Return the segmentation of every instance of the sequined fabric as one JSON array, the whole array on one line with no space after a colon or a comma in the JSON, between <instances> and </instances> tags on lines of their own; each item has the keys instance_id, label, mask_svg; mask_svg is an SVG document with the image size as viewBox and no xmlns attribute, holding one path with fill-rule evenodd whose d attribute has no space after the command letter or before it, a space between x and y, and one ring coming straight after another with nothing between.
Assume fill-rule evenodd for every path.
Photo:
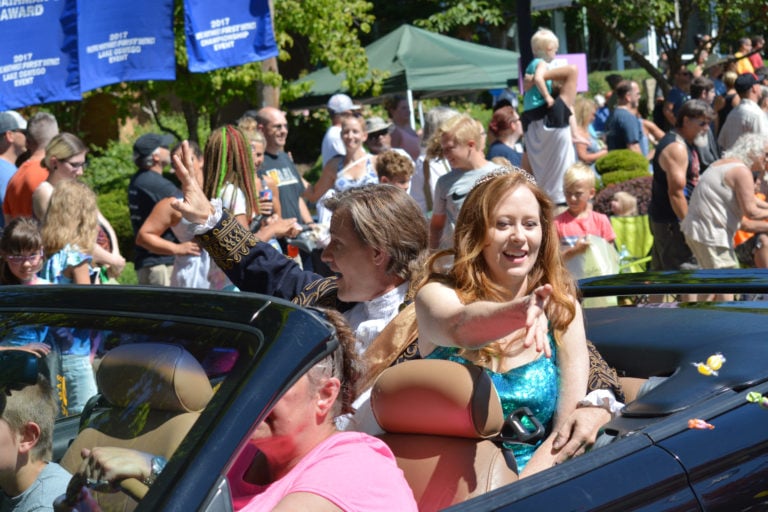
<instances>
[{"instance_id":1,"label":"sequined fabric","mask_svg":"<svg viewBox=\"0 0 768 512\"><path fill-rule=\"evenodd\" d=\"M520 407L528 407L549 433L553 416L555 411L558 393L559 372L556 365L555 346L550 333L549 339L553 354L551 359L542 356L528 364L512 369L504 373L498 373L486 368L485 372L489 375L497 390L506 417ZM425 358L430 359L445 359L464 364L474 364L457 354L461 350L454 347L438 347ZM509 445L515 457L520 472L527 463L541 440L536 445L514 444Z\"/></svg>"}]
</instances>

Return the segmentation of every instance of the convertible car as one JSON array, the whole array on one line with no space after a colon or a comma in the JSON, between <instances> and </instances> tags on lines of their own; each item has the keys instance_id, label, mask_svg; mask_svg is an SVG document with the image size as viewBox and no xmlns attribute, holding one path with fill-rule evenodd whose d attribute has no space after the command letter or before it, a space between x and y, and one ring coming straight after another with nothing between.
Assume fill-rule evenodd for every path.
<instances>
[{"instance_id":1,"label":"convertible car","mask_svg":"<svg viewBox=\"0 0 768 512\"><path fill-rule=\"evenodd\" d=\"M574 510L723 511L768 509L768 409L768 343L768 271L702 272L633 274L590 279L580 283L584 298L620 297L622 306L585 308L587 335L632 390L652 376L654 385L637 396L633 390L623 411L606 426L603 446L517 483L491 479L476 462L485 455L479 443L494 443L505 433L499 424L469 435L460 429L415 433L433 443L419 442L416 455L401 454L394 431L409 427L384 418L393 371L385 371L374 391L374 410L423 510ZM1 335L6 344L28 329L56 337L68 332L89 338L99 392L80 414L59 417L55 434L56 456L69 469L77 467L79 448L106 443L165 454L170 462L150 489L137 481L124 481L118 493L100 496L103 509L232 511L225 471L251 431L283 393L305 371L337 346L333 330L318 312L259 295L122 287L60 287L5 287L0 295ZM448 455L449 436L473 437L469 463ZM707 294L736 294L718 302Z\"/></svg>"}]
</instances>

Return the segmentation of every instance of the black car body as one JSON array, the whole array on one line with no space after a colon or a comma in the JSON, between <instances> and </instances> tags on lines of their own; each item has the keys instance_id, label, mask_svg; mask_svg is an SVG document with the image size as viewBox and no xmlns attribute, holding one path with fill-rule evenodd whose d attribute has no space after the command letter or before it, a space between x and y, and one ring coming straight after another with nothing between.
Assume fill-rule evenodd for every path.
<instances>
[{"instance_id":1,"label":"black car body","mask_svg":"<svg viewBox=\"0 0 768 512\"><path fill-rule=\"evenodd\" d=\"M667 376L659 386L631 403L604 429L619 436L615 442L531 477L450 509L515 511L536 510L580 511L590 510L711 511L768 510L768 410L746 400L748 392L768 394L768 303L761 300L739 300L730 302L668 302L641 307L585 308L587 336L620 375L634 377ZM582 280L581 289L585 297L644 294L717 293L745 294L747 299L768 291L768 271L736 271L634 274ZM720 352L726 360L717 375L703 375L695 365ZM715 428L703 430L688 428L690 419L702 419Z\"/></svg>"},{"instance_id":2,"label":"black car body","mask_svg":"<svg viewBox=\"0 0 768 512\"><path fill-rule=\"evenodd\" d=\"M727 302L669 302L654 306L586 308L587 335L622 376L645 378L653 376L667 377L659 386L631 403L606 428L616 441L550 469L451 508L455 510L623 510L672 511L707 510L768 510L768 410L746 400L747 393L768 394L768 300L742 300ZM219 379L219 389L167 466L140 504L137 510L231 510L225 475L228 466L249 433L281 395L311 365L329 353L337 343L328 324L319 315L278 300L255 295L122 287L6 287L0 297L0 313L5 336L13 325L41 323L103 330L112 344L159 340L179 343L204 362L212 349L237 352L237 359ZM642 274L594 279L581 283L584 296L720 292L751 294L768 293L768 271L671 274ZM60 418L56 434L60 452L77 432L79 418ZM726 358L717 375L705 375L694 365L719 352ZM688 428L690 419L701 419L715 427L704 430Z\"/></svg>"}]
</instances>

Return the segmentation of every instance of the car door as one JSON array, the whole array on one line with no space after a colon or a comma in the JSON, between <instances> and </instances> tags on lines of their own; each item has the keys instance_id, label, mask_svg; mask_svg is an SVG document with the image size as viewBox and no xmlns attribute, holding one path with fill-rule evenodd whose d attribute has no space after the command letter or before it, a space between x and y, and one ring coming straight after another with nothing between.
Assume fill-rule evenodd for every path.
<instances>
[{"instance_id":1,"label":"car door","mask_svg":"<svg viewBox=\"0 0 768 512\"><path fill-rule=\"evenodd\" d=\"M768 411L757 404L745 401L747 393L752 391L764 394L768 393L768 385L762 385L727 394L705 408L700 408L694 413L705 418L715 428L703 430L684 430L659 442L659 446L676 456L687 471L689 482L706 511L768 510Z\"/></svg>"},{"instance_id":2,"label":"car door","mask_svg":"<svg viewBox=\"0 0 768 512\"><path fill-rule=\"evenodd\" d=\"M618 511L637 510L650 512L699 510L697 499L689 487L684 469L671 454L659 447L653 445L649 438L641 434L636 434L515 483L449 509L458 511L493 510L516 512L535 510L579 511L599 510L604 511Z\"/></svg>"}]
</instances>

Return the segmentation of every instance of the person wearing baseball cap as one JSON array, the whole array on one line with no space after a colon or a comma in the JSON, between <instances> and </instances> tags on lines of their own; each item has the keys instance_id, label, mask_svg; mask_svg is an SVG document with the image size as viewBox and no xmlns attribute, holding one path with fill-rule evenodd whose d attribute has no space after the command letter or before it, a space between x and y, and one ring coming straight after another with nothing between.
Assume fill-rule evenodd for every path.
<instances>
[{"instance_id":1,"label":"person wearing baseball cap","mask_svg":"<svg viewBox=\"0 0 768 512\"><path fill-rule=\"evenodd\" d=\"M174 137L166 134L148 133L139 137L135 142L133 148L133 158L139 170L132 176L128 189L128 201L132 226L135 236L149 215L157 202L167 197L180 196L180 192L174 184L162 176L164 169L170 165L171 161L170 145L174 143ZM134 262L139 284L150 285L169 286L175 254L154 254L136 244L134 254ZM165 239L184 248L169 229L161 236Z\"/></svg>"},{"instance_id":2,"label":"person wearing baseball cap","mask_svg":"<svg viewBox=\"0 0 768 512\"><path fill-rule=\"evenodd\" d=\"M133 157L134 161L140 169L150 169L156 162L154 161L162 160L164 153L156 150L168 150L168 160L166 165L170 165L170 147L174 141L173 136L167 134L163 135L154 133L148 133L139 137L135 142L133 148Z\"/></svg>"},{"instance_id":3,"label":"person wearing baseball cap","mask_svg":"<svg viewBox=\"0 0 768 512\"><path fill-rule=\"evenodd\" d=\"M718 136L718 144L723 151L730 149L737 139L745 133L757 133L768 137L768 117L756 103L761 93L759 80L751 73L742 73L735 81L734 88L741 99L739 103L727 116Z\"/></svg>"},{"instance_id":4,"label":"person wearing baseball cap","mask_svg":"<svg viewBox=\"0 0 768 512\"><path fill-rule=\"evenodd\" d=\"M10 111L0 112L0 207L4 199L7 185L11 178L15 173L17 169L16 163L18 159L26 150L27 141L26 136L27 122L17 111L9 110ZM0 227L4 226L4 219L0 215Z\"/></svg>"},{"instance_id":5,"label":"person wearing baseball cap","mask_svg":"<svg viewBox=\"0 0 768 512\"><path fill-rule=\"evenodd\" d=\"M323 166L333 157L339 155L345 155L345 148L341 138L341 122L345 116L351 115L360 110L360 106L353 103L352 99L347 94L335 94L328 100L327 107L331 118L332 124L328 129L323 139L321 147L322 164Z\"/></svg>"}]
</instances>

